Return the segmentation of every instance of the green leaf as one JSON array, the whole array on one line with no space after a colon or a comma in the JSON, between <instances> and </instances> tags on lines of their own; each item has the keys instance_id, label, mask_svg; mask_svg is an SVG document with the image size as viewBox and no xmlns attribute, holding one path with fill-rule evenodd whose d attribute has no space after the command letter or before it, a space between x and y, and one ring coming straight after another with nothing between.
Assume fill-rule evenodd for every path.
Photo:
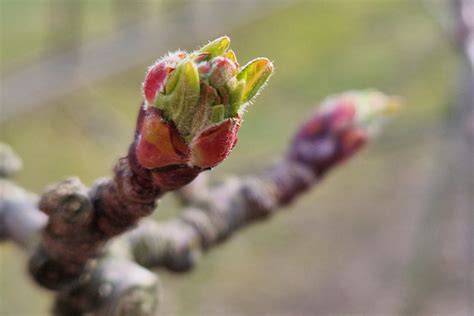
<instances>
[{"instance_id":1,"label":"green leaf","mask_svg":"<svg viewBox=\"0 0 474 316\"><path fill-rule=\"evenodd\" d=\"M171 92L167 90L167 94L160 94L156 101L156 106L164 111L166 118L173 120L179 131L185 136L190 133L191 125L195 113L198 109L197 104L199 100L200 91L199 74L196 66L194 62L188 60L184 60L179 63L171 77L168 79L171 81L170 86Z\"/></svg>"},{"instance_id":2,"label":"green leaf","mask_svg":"<svg viewBox=\"0 0 474 316\"><path fill-rule=\"evenodd\" d=\"M209 43L200 49L199 52L205 52L210 53L212 58L223 55L228 49L230 46L230 38L226 36L223 36Z\"/></svg>"},{"instance_id":3,"label":"green leaf","mask_svg":"<svg viewBox=\"0 0 474 316\"><path fill-rule=\"evenodd\" d=\"M261 89L265 84L271 75L273 71L273 65L268 59L264 58L258 58L251 61L243 67L242 71L237 75L237 80L245 80L245 85L243 91L243 95L242 102L244 103L250 101Z\"/></svg>"},{"instance_id":4,"label":"green leaf","mask_svg":"<svg viewBox=\"0 0 474 316\"><path fill-rule=\"evenodd\" d=\"M228 112L229 112L227 116L230 117L235 117L240 109L243 103L242 101L245 84L245 80L241 80L236 83L233 87L229 87L228 89L230 98L230 104Z\"/></svg>"},{"instance_id":5,"label":"green leaf","mask_svg":"<svg viewBox=\"0 0 474 316\"><path fill-rule=\"evenodd\" d=\"M237 58L234 51L233 50L229 50L224 54L224 58L225 57L237 63Z\"/></svg>"}]
</instances>

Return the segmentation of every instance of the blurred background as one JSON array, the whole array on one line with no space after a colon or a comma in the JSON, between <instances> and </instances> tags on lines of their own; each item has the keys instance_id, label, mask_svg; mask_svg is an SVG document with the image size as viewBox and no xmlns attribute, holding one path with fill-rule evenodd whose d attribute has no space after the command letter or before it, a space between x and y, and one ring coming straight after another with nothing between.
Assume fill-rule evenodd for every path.
<instances>
[{"instance_id":1,"label":"blurred background","mask_svg":"<svg viewBox=\"0 0 474 316\"><path fill-rule=\"evenodd\" d=\"M194 271L181 275L158 270L163 286L161 314L169 315L473 315L473 305L471 252L473 248L472 204L473 188L467 186L463 146L456 133L458 91L460 83L460 57L450 42L450 35L442 28L450 0L325 0L263 1L203 0L199 1L143 0L138 1L112 0L63 1L55 0L1 0L1 96L0 131L1 141L11 144L24 160L24 169L14 180L31 191L41 192L47 184L75 174L89 185L98 177L109 175L115 160L126 153L141 98L141 84L147 67L170 50L180 49L191 50L221 35L229 35L240 62L263 55L274 61L276 72L268 86L248 112L239 135L239 144L228 160L211 172L214 179L259 172L279 159L295 129L325 96L349 89L375 88L404 97L406 107L377 140L355 158L333 172L314 189L269 221L246 229L206 255ZM26 272L26 256L11 244L3 242L0 246L0 315L27 316L48 315L52 296L32 283ZM154 217L166 218L178 211L177 203L170 194L164 198Z\"/></svg>"}]
</instances>

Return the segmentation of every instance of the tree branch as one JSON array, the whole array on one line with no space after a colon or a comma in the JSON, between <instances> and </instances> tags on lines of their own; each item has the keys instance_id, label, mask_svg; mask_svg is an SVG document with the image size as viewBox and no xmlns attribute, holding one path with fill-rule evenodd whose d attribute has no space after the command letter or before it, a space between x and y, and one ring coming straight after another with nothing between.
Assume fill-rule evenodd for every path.
<instances>
[{"instance_id":1,"label":"tree branch","mask_svg":"<svg viewBox=\"0 0 474 316\"><path fill-rule=\"evenodd\" d=\"M21 169L22 163L20 159L8 145L0 143L0 239L10 239L20 247L28 251L35 246L39 230L45 225L47 218L45 215L37 211L36 204L38 197L17 186L12 182L8 181L7 178L13 175Z\"/></svg>"},{"instance_id":2,"label":"tree branch","mask_svg":"<svg viewBox=\"0 0 474 316\"><path fill-rule=\"evenodd\" d=\"M181 187L203 170L187 166L171 169L148 170L137 165L132 149L128 157L119 160L113 179L100 180L89 190L78 179L72 178L52 186L40 197L39 208L49 216L41 241L30 261L30 271L40 284L58 291L55 309L57 315L78 315L90 312L100 315L115 313L150 315L156 310L159 289L157 276L142 267L151 268L161 266L177 271L186 271L194 266L201 253L229 237L233 233L251 223L268 217L317 183L330 170L353 155L375 135L386 114L397 108L397 101L380 93L370 91L346 93L327 99L296 134L281 162L260 175L230 178L218 185L210 186L202 179L179 193L182 200L190 205L176 218L161 224L147 219L105 247L106 242L135 224L140 217L150 213L155 205L155 199L171 188ZM6 203L0 209L1 235L13 238L13 225L33 226L18 243L22 245L45 225L45 216L30 205L16 214L23 217L12 222L4 220ZM158 171L160 183L174 184L169 186L158 186L155 180ZM181 176L190 170L193 177ZM27 193L18 197L23 200Z\"/></svg>"},{"instance_id":3,"label":"tree branch","mask_svg":"<svg viewBox=\"0 0 474 316\"><path fill-rule=\"evenodd\" d=\"M107 241L133 227L139 219L148 215L155 209L158 198L167 192L176 190L189 183L200 173L216 166L226 158L237 142L237 132L241 125L243 110L265 84L274 69L272 63L267 58L256 58L241 68L233 51L229 50L230 39L224 36L209 43L198 50L190 53L178 51L160 59L148 69L143 86L144 100L139 111L133 143L129 147L128 155L118 161L114 169L114 178L97 181L89 190L77 179L70 179L50 187L42 196L39 203L39 209L50 217L43 232L41 242L30 261L30 272L38 283L49 289L60 289L83 273L87 261L96 257Z\"/></svg>"},{"instance_id":4,"label":"tree branch","mask_svg":"<svg viewBox=\"0 0 474 316\"><path fill-rule=\"evenodd\" d=\"M209 186L205 178L180 191L181 198L190 204L178 217L164 222L156 222L144 219L137 228L123 236L129 246L129 251L140 265L151 268L163 266L174 271L187 271L195 265L202 252L211 248L227 238L236 231L252 223L269 217L319 182L325 174L357 152L376 132L381 118L376 115L376 120L367 120L370 115L379 114L394 106L396 101L379 95L373 95L365 100L369 105L369 110L365 109L355 95L347 94L326 101L322 106L323 110L318 112L308 121L301 128L290 145L287 153L280 162L259 176L234 177L214 186ZM199 192L204 192L200 197Z\"/></svg>"}]
</instances>

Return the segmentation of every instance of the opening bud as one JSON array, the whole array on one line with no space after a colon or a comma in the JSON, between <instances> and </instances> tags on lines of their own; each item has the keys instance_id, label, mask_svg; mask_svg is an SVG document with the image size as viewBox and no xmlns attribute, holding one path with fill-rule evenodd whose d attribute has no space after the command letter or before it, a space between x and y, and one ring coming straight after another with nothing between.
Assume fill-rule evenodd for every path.
<instances>
[{"instance_id":1,"label":"opening bud","mask_svg":"<svg viewBox=\"0 0 474 316\"><path fill-rule=\"evenodd\" d=\"M237 140L237 134L242 116L246 107L261 90L273 72L273 64L267 58L258 58L251 61L241 69L234 52L229 50L230 40L226 35L209 43L196 51L188 53L180 51L171 53L157 61L148 71L143 86L145 101L145 110L154 114L144 117L145 123L142 127L159 128L161 132L139 131L139 135L147 135L147 137L141 137L138 146L142 146L147 141L147 156L142 158L149 168L157 168L184 162L189 165L205 168L213 167L227 157ZM176 156L172 153L170 139L179 139L187 146L187 150L180 149ZM153 157L153 152L162 156L166 152L166 159ZM162 130L173 127L168 134ZM155 122L146 124L146 120L153 120ZM188 154L183 158L183 152Z\"/></svg>"}]
</instances>

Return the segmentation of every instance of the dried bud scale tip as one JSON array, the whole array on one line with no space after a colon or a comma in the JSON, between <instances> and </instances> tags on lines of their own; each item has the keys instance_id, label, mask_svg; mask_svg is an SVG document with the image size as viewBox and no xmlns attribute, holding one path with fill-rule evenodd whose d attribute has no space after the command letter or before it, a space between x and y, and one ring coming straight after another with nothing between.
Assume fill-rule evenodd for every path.
<instances>
[{"instance_id":1,"label":"dried bud scale tip","mask_svg":"<svg viewBox=\"0 0 474 316\"><path fill-rule=\"evenodd\" d=\"M214 167L227 157L237 141L237 133L241 123L241 118L246 107L264 86L273 71L273 64L267 58L258 58L251 61L241 68L233 51L229 50L230 39L224 36L213 41L196 51L189 53L178 51L159 59L148 71L143 85L144 101L141 122L137 128L136 153L138 162L147 169L171 168L175 166L185 166L202 169Z\"/></svg>"},{"instance_id":2,"label":"dried bud scale tip","mask_svg":"<svg viewBox=\"0 0 474 316\"><path fill-rule=\"evenodd\" d=\"M390 115L398 111L400 102L398 98L385 95L377 91L369 90L367 91L351 91L327 98L318 110L300 129L295 136L288 152L289 159L307 165L318 175L322 174L333 165L347 159L359 149L372 137L378 132L380 128Z\"/></svg>"},{"instance_id":3,"label":"dried bud scale tip","mask_svg":"<svg viewBox=\"0 0 474 316\"><path fill-rule=\"evenodd\" d=\"M0 178L6 178L12 176L22 168L22 161L12 148L8 145L0 142Z\"/></svg>"}]
</instances>

